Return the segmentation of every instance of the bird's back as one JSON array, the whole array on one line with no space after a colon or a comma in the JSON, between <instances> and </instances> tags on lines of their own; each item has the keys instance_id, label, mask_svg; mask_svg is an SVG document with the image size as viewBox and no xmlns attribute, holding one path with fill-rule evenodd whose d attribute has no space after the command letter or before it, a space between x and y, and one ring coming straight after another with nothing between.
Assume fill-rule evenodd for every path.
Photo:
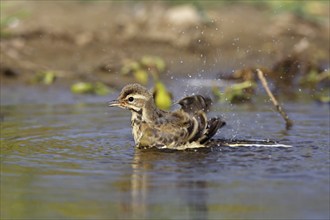
<instances>
[{"instance_id":1,"label":"bird's back","mask_svg":"<svg viewBox=\"0 0 330 220\"><path fill-rule=\"evenodd\" d=\"M208 111L210 106L210 101L199 95L184 98L178 102L181 106L181 109L173 112L169 112L158 117L153 123L142 123L141 128L143 134L142 135L139 144L140 147L159 147L174 148L191 143L203 144L212 138L220 127L224 126L225 123L219 118L212 118L208 120L205 112Z\"/></svg>"}]
</instances>

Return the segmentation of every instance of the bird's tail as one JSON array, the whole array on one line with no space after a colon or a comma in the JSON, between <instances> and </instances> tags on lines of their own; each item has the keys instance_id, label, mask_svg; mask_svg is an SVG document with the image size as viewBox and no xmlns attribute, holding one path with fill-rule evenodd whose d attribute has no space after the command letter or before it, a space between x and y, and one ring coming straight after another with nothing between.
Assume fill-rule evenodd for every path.
<instances>
[{"instance_id":1,"label":"bird's tail","mask_svg":"<svg viewBox=\"0 0 330 220\"><path fill-rule=\"evenodd\" d=\"M208 121L206 129L203 135L199 140L200 143L203 144L212 138L220 128L226 125L226 124L227 123L220 119L222 118L216 117L218 118L212 118Z\"/></svg>"}]
</instances>

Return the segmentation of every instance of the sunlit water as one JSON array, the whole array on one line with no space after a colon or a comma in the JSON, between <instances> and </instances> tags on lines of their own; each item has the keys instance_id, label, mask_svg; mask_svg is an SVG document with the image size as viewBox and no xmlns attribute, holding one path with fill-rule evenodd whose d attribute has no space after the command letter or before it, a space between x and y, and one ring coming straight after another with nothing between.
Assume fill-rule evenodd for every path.
<instances>
[{"instance_id":1,"label":"sunlit water","mask_svg":"<svg viewBox=\"0 0 330 220\"><path fill-rule=\"evenodd\" d=\"M244 218L325 219L329 218L329 106L312 103L302 104L293 103L284 105L295 124L291 130L285 132L283 121L270 104L233 106L217 104L211 114L223 116L228 124L217 134L218 138L261 139L269 138L294 146L291 148L266 148L248 147L219 149L211 152L170 152L135 150L130 128L129 112L114 108L108 108L105 103L54 105L37 104L31 105L23 104L1 106L1 218L111 218L210 219Z\"/></svg>"}]
</instances>

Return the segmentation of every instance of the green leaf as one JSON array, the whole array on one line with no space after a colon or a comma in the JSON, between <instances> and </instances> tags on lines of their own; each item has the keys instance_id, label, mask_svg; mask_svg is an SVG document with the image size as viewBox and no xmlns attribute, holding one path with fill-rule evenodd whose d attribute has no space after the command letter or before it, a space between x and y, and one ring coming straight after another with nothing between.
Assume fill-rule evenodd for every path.
<instances>
[{"instance_id":1,"label":"green leaf","mask_svg":"<svg viewBox=\"0 0 330 220\"><path fill-rule=\"evenodd\" d=\"M240 103L246 101L250 101L253 93L254 93L255 83L251 81L243 81L245 82L235 84L230 87L226 88L224 95L224 99L232 103Z\"/></svg>"},{"instance_id":2,"label":"green leaf","mask_svg":"<svg viewBox=\"0 0 330 220\"><path fill-rule=\"evenodd\" d=\"M72 93L78 94L82 94L93 93L94 89L94 87L92 83L83 82L79 82L77 83L73 83L75 84L71 85L71 89Z\"/></svg>"},{"instance_id":3,"label":"green leaf","mask_svg":"<svg viewBox=\"0 0 330 220\"><path fill-rule=\"evenodd\" d=\"M131 73L140 69L141 69L141 67L139 63L135 61L126 61L122 67L120 73L123 75L127 75Z\"/></svg>"},{"instance_id":4,"label":"green leaf","mask_svg":"<svg viewBox=\"0 0 330 220\"><path fill-rule=\"evenodd\" d=\"M45 72L41 72L37 74L36 74L33 80L33 82L41 83L47 85L53 84L55 82L56 78L56 73L52 71L43 71Z\"/></svg>"},{"instance_id":5,"label":"green leaf","mask_svg":"<svg viewBox=\"0 0 330 220\"><path fill-rule=\"evenodd\" d=\"M71 84L71 92L75 94L93 94L103 96L108 94L112 91L108 86L101 82L92 83L86 82L80 82L76 83L75 82L72 86Z\"/></svg>"},{"instance_id":6,"label":"green leaf","mask_svg":"<svg viewBox=\"0 0 330 220\"><path fill-rule=\"evenodd\" d=\"M135 78L137 81L138 82L144 85L146 85L148 82L148 74L145 70L139 69L141 70L134 71L133 74Z\"/></svg>"},{"instance_id":7,"label":"green leaf","mask_svg":"<svg viewBox=\"0 0 330 220\"><path fill-rule=\"evenodd\" d=\"M157 107L163 110L169 110L172 104L171 94L168 91L165 85L161 82L156 82L154 89L155 101Z\"/></svg>"},{"instance_id":8,"label":"green leaf","mask_svg":"<svg viewBox=\"0 0 330 220\"><path fill-rule=\"evenodd\" d=\"M108 95L111 91L111 89L103 83L99 82L97 82L96 84L95 82L94 89L94 93L97 95L103 96Z\"/></svg>"}]
</instances>

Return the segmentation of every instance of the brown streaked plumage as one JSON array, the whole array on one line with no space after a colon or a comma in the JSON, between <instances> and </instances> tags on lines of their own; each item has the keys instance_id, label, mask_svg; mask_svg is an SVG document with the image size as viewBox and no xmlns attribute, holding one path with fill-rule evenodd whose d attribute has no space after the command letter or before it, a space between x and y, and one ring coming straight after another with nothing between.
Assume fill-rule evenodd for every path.
<instances>
[{"instance_id":1,"label":"brown streaked plumage","mask_svg":"<svg viewBox=\"0 0 330 220\"><path fill-rule=\"evenodd\" d=\"M182 99L177 103L181 105L181 109L171 112L161 110L156 107L152 93L142 86L138 84L129 84L123 88L117 100L112 101L109 106L115 106L130 110L132 113L131 122L132 128L132 132L136 146L139 148L149 148L153 147L164 148L179 148L184 145L188 145L194 143L201 146L210 140L214 136L218 129L226 124L219 118L212 118L208 120L206 114L210 106L210 100L199 95L191 96Z\"/></svg>"}]
</instances>

